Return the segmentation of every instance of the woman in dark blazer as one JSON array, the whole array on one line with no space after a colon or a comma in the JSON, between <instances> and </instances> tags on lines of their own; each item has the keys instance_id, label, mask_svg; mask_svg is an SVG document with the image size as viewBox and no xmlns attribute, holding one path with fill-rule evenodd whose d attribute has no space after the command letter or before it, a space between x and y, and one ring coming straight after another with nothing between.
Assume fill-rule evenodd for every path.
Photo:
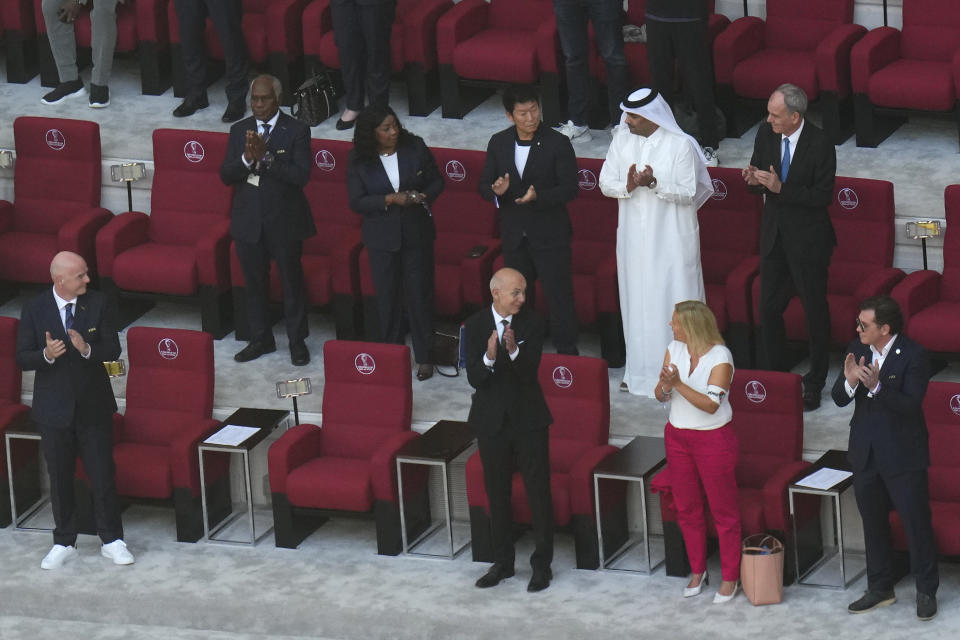
<instances>
[{"instance_id":1,"label":"woman in dark blazer","mask_svg":"<svg viewBox=\"0 0 960 640\"><path fill-rule=\"evenodd\" d=\"M409 323L415 358L419 366L417 376L422 381L434 375L430 347L433 332L434 226L429 206L442 191L444 184L432 155L422 139L404 129L393 110L389 106L372 105L358 115L347 175L348 194L351 208L363 216L362 233L368 252L376 294L382 341L403 344L405 335L405 320Z\"/></svg>"}]
</instances>

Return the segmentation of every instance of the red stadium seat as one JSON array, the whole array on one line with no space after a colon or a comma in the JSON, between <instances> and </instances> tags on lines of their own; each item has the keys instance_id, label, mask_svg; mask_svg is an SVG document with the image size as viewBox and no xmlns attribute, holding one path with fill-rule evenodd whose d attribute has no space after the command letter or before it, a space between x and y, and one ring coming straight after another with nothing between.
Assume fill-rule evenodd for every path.
<instances>
[{"instance_id":1,"label":"red stadium seat","mask_svg":"<svg viewBox=\"0 0 960 640\"><path fill-rule=\"evenodd\" d=\"M154 167L150 215L134 211L119 214L97 234L98 263L104 292L115 300L120 292L130 292L195 297L200 297L202 328L219 339L228 332L230 282L229 265L229 224L232 190L220 181L219 168L226 152L228 137L226 133L165 129L153 131Z\"/></svg>"},{"instance_id":2,"label":"red stadium seat","mask_svg":"<svg viewBox=\"0 0 960 640\"><path fill-rule=\"evenodd\" d=\"M0 30L6 55L6 81L13 83L27 83L37 74L37 38L34 14L31 0L5 0L0 7Z\"/></svg>"},{"instance_id":3,"label":"red stadium seat","mask_svg":"<svg viewBox=\"0 0 960 640\"><path fill-rule=\"evenodd\" d=\"M28 406L21 403L21 370L16 361L16 335L19 321L14 318L0 316L0 527L5 527L11 523L12 517L8 479L5 431L17 420L26 416L29 410ZM15 442L28 445L29 449L20 446L13 452L14 468L32 461L37 468L39 464L39 450L36 441L26 442L19 440ZM37 477L36 471L32 476Z\"/></svg>"},{"instance_id":4,"label":"red stadium seat","mask_svg":"<svg viewBox=\"0 0 960 640\"><path fill-rule=\"evenodd\" d=\"M952 114L960 131L960 10L960 6L951 0L912 0L903 4L903 31L888 27L881 27L873 30L854 47L851 53L852 79L856 113L856 146L876 147L903 122L902 118L894 119L877 114L876 109L893 109L906 112L931 112Z\"/></svg>"},{"instance_id":5,"label":"red stadium seat","mask_svg":"<svg viewBox=\"0 0 960 640\"><path fill-rule=\"evenodd\" d=\"M595 523L592 473L598 463L618 449L609 444L610 393L606 362L599 358L543 354L538 371L538 377L553 418L549 431L550 469L554 525L559 528L569 527L575 538L577 569L595 569L599 566L598 541ZM466 465L466 479L472 536L473 561L493 562L488 500L485 490L483 470L478 452L471 456ZM512 486L513 522L531 524L532 516L527 502L525 485L519 472L514 472Z\"/></svg>"},{"instance_id":6,"label":"red stadium seat","mask_svg":"<svg viewBox=\"0 0 960 640\"><path fill-rule=\"evenodd\" d=\"M714 62L719 107L725 113L729 136L739 136L757 120L737 122L738 97L762 102L764 114L767 99L778 85L789 82L802 88L811 101L819 99L825 133L837 145L848 137L851 92L850 79L850 49L867 32L863 26L852 24L854 0L810 0L798 3L792 0L766 0L766 22L756 17L745 17L736 20L716 38L714 45Z\"/></svg>"},{"instance_id":7,"label":"red stadium seat","mask_svg":"<svg viewBox=\"0 0 960 640\"><path fill-rule=\"evenodd\" d=\"M0 201L0 280L16 283L50 284L49 265L57 252L68 250L84 256L93 277L97 265L94 255L94 239L98 230L112 218L111 213L100 206L101 186L101 154L99 126L93 122L53 118L18 117L13 124L17 158L14 180L14 202Z\"/></svg>"},{"instance_id":8,"label":"red stadium seat","mask_svg":"<svg viewBox=\"0 0 960 640\"><path fill-rule=\"evenodd\" d=\"M293 427L270 446L268 460L277 547L295 548L321 523L309 516L329 516L331 511L371 514L376 519L378 554L397 555L402 547L397 484L396 453L404 444L418 436L411 429L412 397L410 351L406 346L331 340L324 343L324 362L323 425L301 424Z\"/></svg>"}]
</instances>

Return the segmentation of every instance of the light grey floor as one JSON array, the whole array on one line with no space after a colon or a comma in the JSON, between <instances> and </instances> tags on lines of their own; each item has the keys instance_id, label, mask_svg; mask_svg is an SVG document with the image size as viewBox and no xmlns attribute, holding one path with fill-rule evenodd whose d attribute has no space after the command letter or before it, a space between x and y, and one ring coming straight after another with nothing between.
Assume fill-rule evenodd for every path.
<instances>
[{"instance_id":1,"label":"light grey floor","mask_svg":"<svg viewBox=\"0 0 960 640\"><path fill-rule=\"evenodd\" d=\"M37 565L50 544L49 535L0 530L0 638L166 638L190 640L201 638L559 638L710 637L857 638L952 637L960 627L957 601L960 573L955 565L944 565L940 617L926 626L913 619L913 586L904 580L896 606L865 616L849 616L844 606L864 588L863 580L844 593L797 587L788 588L784 605L754 609L742 596L723 608L711 606L708 594L688 601L679 597L682 580L664 577L662 569L650 577L575 570L571 539L560 535L553 587L541 594L529 595L523 590L530 573L518 559L519 575L496 589L480 592L471 583L486 567L469 562L469 550L453 562L377 557L372 524L332 520L295 551L274 549L271 535L253 549L175 543L171 510L136 506L125 512L126 537L139 561L132 568L114 568L98 555L96 539L81 537L81 557L59 573L41 572ZM140 97L134 67L121 61L114 76L110 108L91 111L83 99L55 107L43 107L38 79L26 85L0 84L0 147L12 147L11 121L18 115L54 115L99 121L105 158L150 159L150 131L157 127L229 129L218 120L226 104L220 84L211 89L211 107L189 119L175 119L169 114L179 101L170 92L160 97ZM851 140L838 148L839 173L895 180L898 211L909 217L942 217L942 187L960 179L956 132L949 122L930 118L911 121L878 150L857 149ZM215 415L223 418L238 406L290 407L275 396L274 382L306 374L313 379L314 395L301 399L302 420L319 421L322 396L322 343L333 336L332 318L314 312L310 318L312 363L303 369L290 366L283 329L275 326L279 350L251 364L237 365L231 355L242 346L230 336L214 345L217 368ZM490 134L506 125L496 95L462 121L441 119L438 111L426 118L404 118L404 124L432 145L483 149ZM636 435L661 435L666 414L657 402L617 392L621 370L611 370L611 440L619 445ZM440 419L466 419L470 389L462 376L414 383L414 420L419 430ZM805 416L805 457L812 460L829 448L845 448L849 413L825 403L820 410ZM200 329L198 308L168 303L156 306L136 324ZM753 131L742 138L721 143L722 164L741 167L750 155ZM579 156L603 157L610 135L596 130L593 141L576 145ZM901 241L896 265L915 269L920 250ZM335 132L332 119L313 129L313 137L349 139L350 133ZM599 356L599 339L588 332L580 344L583 354ZM0 315L19 316L22 298L0 306ZM392 101L405 116L403 88L395 84ZM957 363L936 378L960 382ZM31 399L32 375L24 375L24 402ZM122 378L114 386L122 405L125 391ZM524 559L531 549L522 541L517 558ZM839 368L839 356L834 357L831 380Z\"/></svg>"}]
</instances>

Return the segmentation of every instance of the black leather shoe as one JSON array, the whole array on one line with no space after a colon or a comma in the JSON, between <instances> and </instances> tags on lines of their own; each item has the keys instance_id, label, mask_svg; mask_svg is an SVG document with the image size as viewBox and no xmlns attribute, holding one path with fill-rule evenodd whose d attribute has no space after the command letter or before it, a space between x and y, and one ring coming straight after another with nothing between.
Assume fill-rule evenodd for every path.
<instances>
[{"instance_id":1,"label":"black leather shoe","mask_svg":"<svg viewBox=\"0 0 960 640\"><path fill-rule=\"evenodd\" d=\"M918 619L922 621L928 621L936 617L938 610L936 597L917 592L917 597L916 614Z\"/></svg>"},{"instance_id":2,"label":"black leather shoe","mask_svg":"<svg viewBox=\"0 0 960 640\"><path fill-rule=\"evenodd\" d=\"M888 606L892 604L896 601L895 595L893 590L886 592L878 592L867 590L860 599L848 605L848 612L855 614L864 613L880 607ZM919 597L918 599L918 612L919 610Z\"/></svg>"},{"instance_id":3,"label":"black leather shoe","mask_svg":"<svg viewBox=\"0 0 960 640\"><path fill-rule=\"evenodd\" d=\"M304 366L310 362L310 354L303 340L290 345L291 363L295 366Z\"/></svg>"},{"instance_id":4,"label":"black leather shoe","mask_svg":"<svg viewBox=\"0 0 960 640\"><path fill-rule=\"evenodd\" d=\"M818 391L804 391L802 396L803 406L803 411L808 412L818 409L821 405L821 393Z\"/></svg>"},{"instance_id":5,"label":"black leather shoe","mask_svg":"<svg viewBox=\"0 0 960 640\"><path fill-rule=\"evenodd\" d=\"M192 115L197 111L208 107L209 105L208 99L205 95L198 98L186 98L173 112L173 117L187 117Z\"/></svg>"},{"instance_id":6,"label":"black leather shoe","mask_svg":"<svg viewBox=\"0 0 960 640\"><path fill-rule=\"evenodd\" d=\"M354 127L356 119L348 121L345 121L340 118L339 117L335 125L336 130L341 131L352 129Z\"/></svg>"},{"instance_id":7,"label":"black leather shoe","mask_svg":"<svg viewBox=\"0 0 960 640\"><path fill-rule=\"evenodd\" d=\"M221 119L225 123L230 123L238 121L245 115L246 109L246 104L244 99L239 99L230 101Z\"/></svg>"},{"instance_id":8,"label":"black leather shoe","mask_svg":"<svg viewBox=\"0 0 960 640\"><path fill-rule=\"evenodd\" d=\"M263 341L251 341L246 347L234 356L234 360L241 363L251 361L258 358L262 355L276 351L276 346L274 342L267 343Z\"/></svg>"},{"instance_id":9,"label":"black leather shoe","mask_svg":"<svg viewBox=\"0 0 960 640\"><path fill-rule=\"evenodd\" d=\"M548 567L545 569L534 569L533 574L528 584L527 589L528 592L538 592L544 590L549 587L552 579L552 569Z\"/></svg>"},{"instance_id":10,"label":"black leather shoe","mask_svg":"<svg viewBox=\"0 0 960 640\"><path fill-rule=\"evenodd\" d=\"M425 364L419 364L416 376L419 381L424 381L430 378L434 375L434 365L429 363Z\"/></svg>"},{"instance_id":11,"label":"black leather shoe","mask_svg":"<svg viewBox=\"0 0 960 640\"><path fill-rule=\"evenodd\" d=\"M514 576L515 573L514 568L495 563L491 567L488 572L476 581L475 585L479 588L489 588L497 585L501 581L507 578Z\"/></svg>"}]
</instances>

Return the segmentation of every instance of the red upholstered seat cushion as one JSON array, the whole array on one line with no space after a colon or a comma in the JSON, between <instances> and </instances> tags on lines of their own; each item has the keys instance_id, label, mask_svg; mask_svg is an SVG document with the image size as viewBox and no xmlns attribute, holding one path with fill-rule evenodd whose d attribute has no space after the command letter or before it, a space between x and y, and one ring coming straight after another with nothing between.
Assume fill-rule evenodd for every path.
<instances>
[{"instance_id":1,"label":"red upholstered seat cushion","mask_svg":"<svg viewBox=\"0 0 960 640\"><path fill-rule=\"evenodd\" d=\"M292 505L302 507L364 512L372 509L373 493L370 478L369 461L349 458L327 457L318 457L294 469L288 476L286 482L287 497Z\"/></svg>"},{"instance_id":2,"label":"red upholstered seat cushion","mask_svg":"<svg viewBox=\"0 0 960 640\"><path fill-rule=\"evenodd\" d=\"M317 255L304 255L301 260L305 274L310 273L309 277L304 279L307 292L307 300L312 305L326 305L333 299L333 261L329 256ZM271 268L271 292L280 290L279 272Z\"/></svg>"},{"instance_id":3,"label":"red upholstered seat cushion","mask_svg":"<svg viewBox=\"0 0 960 640\"><path fill-rule=\"evenodd\" d=\"M434 307L436 314L443 316L455 316L462 310L464 304L460 262L455 258L464 256L469 247L461 247L456 250L447 245L442 247L435 243L435 253L436 257L435 274Z\"/></svg>"},{"instance_id":4,"label":"red upholstered seat cushion","mask_svg":"<svg viewBox=\"0 0 960 640\"><path fill-rule=\"evenodd\" d=\"M937 111L948 111L953 109L958 93L952 73L950 61L942 61L911 59L900 59L882 68L869 77L868 94L871 102L875 105L885 107Z\"/></svg>"},{"instance_id":5,"label":"red upholstered seat cushion","mask_svg":"<svg viewBox=\"0 0 960 640\"><path fill-rule=\"evenodd\" d=\"M761 489L746 488L740 487L738 497L741 519L742 534L745 536L751 534L764 532L767 528L765 522L763 511L763 497ZM711 530L715 532L715 525L713 525L711 517Z\"/></svg>"},{"instance_id":6,"label":"red upholstered seat cushion","mask_svg":"<svg viewBox=\"0 0 960 640\"><path fill-rule=\"evenodd\" d=\"M328 67L334 69L340 69L339 52L336 45L333 31L329 31L321 36L316 46L321 62Z\"/></svg>"},{"instance_id":7,"label":"red upholstered seat cushion","mask_svg":"<svg viewBox=\"0 0 960 640\"><path fill-rule=\"evenodd\" d=\"M457 74L463 78L518 83L533 83L537 81L538 69L536 50L536 42L533 30L517 29L490 29L481 32L454 47L453 65Z\"/></svg>"},{"instance_id":8,"label":"red upholstered seat cushion","mask_svg":"<svg viewBox=\"0 0 960 640\"><path fill-rule=\"evenodd\" d=\"M170 498L173 488L168 446L144 444L132 442L119 442L114 444L114 458L116 466L116 481L118 492L122 495L129 495L144 498Z\"/></svg>"},{"instance_id":9,"label":"red upholstered seat cushion","mask_svg":"<svg viewBox=\"0 0 960 640\"><path fill-rule=\"evenodd\" d=\"M198 284L198 272L196 262L196 249L192 246L148 243L131 248L116 257L114 264L114 280L120 288L135 291L146 291L178 295L191 295L197 292Z\"/></svg>"},{"instance_id":10,"label":"red upholstered seat cushion","mask_svg":"<svg viewBox=\"0 0 960 640\"><path fill-rule=\"evenodd\" d=\"M554 524L559 527L563 527L569 523L571 516L571 508L569 484L569 475L560 473L551 473L550 483L553 508ZM532 514L530 510L525 487L521 474L518 472L513 474L512 483L512 516L514 521L529 525L532 521Z\"/></svg>"},{"instance_id":11,"label":"red upholstered seat cushion","mask_svg":"<svg viewBox=\"0 0 960 640\"><path fill-rule=\"evenodd\" d=\"M812 101L819 95L819 86L814 58L812 50L788 50L787 49L764 49L737 64L733 76L734 91L741 96L757 99L767 99L775 88L786 81L802 87Z\"/></svg>"},{"instance_id":12,"label":"red upholstered seat cushion","mask_svg":"<svg viewBox=\"0 0 960 640\"><path fill-rule=\"evenodd\" d=\"M55 234L10 231L0 234L0 271L6 279L17 282L31 282L49 284L49 266L53 258L59 250Z\"/></svg>"},{"instance_id":13,"label":"red upholstered seat cushion","mask_svg":"<svg viewBox=\"0 0 960 640\"><path fill-rule=\"evenodd\" d=\"M928 350L942 352L960 352L960 334L957 330L960 316L960 302L937 302L911 317L909 321L909 331L911 335L922 336L922 343Z\"/></svg>"}]
</instances>

